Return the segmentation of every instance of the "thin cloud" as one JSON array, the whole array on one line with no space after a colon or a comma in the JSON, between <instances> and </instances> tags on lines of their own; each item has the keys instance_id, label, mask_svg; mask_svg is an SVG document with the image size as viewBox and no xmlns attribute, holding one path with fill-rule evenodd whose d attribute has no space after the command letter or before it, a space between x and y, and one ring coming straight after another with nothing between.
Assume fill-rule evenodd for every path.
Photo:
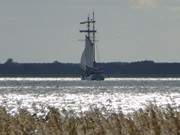
<instances>
[{"instance_id":1,"label":"thin cloud","mask_svg":"<svg viewBox=\"0 0 180 135\"><path fill-rule=\"evenodd\" d=\"M159 7L160 1L161 0L130 0L132 4L132 7L135 8L142 8L140 9L149 8L155 8Z\"/></svg>"}]
</instances>

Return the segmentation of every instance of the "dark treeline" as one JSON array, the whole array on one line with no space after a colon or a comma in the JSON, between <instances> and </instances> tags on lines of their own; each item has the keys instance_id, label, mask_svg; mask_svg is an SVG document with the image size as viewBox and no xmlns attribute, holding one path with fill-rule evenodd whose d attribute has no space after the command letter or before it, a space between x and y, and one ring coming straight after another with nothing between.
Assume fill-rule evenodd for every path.
<instances>
[{"instance_id":1,"label":"dark treeline","mask_svg":"<svg viewBox=\"0 0 180 135\"><path fill-rule=\"evenodd\" d=\"M114 77L180 77L180 63L156 63L152 61L142 61L138 62L132 62L130 63L126 62L100 63L98 64L103 67L105 76ZM11 59L8 59L5 63L1 64L0 65L0 76L45 76L55 76L71 76L73 77L80 76L80 66L79 64L65 63L60 63L56 61L52 63L19 63L15 62Z\"/></svg>"}]
</instances>

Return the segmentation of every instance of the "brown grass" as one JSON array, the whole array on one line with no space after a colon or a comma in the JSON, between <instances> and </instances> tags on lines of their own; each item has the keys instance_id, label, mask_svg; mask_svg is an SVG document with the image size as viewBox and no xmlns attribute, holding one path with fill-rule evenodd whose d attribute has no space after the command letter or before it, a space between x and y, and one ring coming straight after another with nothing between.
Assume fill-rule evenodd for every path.
<instances>
[{"instance_id":1,"label":"brown grass","mask_svg":"<svg viewBox=\"0 0 180 135\"><path fill-rule=\"evenodd\" d=\"M54 108L50 108L50 110L46 117L37 117L36 114L32 115L28 111L20 109L19 113L13 116L7 113L6 109L1 107L0 110L0 135L180 135L180 112L177 110L180 108L174 108L169 105L165 108L161 108L156 105L150 104L145 109L141 109L130 114L125 115L121 112L117 113L112 113L114 112L109 113L106 109L101 110L97 109L93 109L89 112L81 113L80 116L74 115L73 116L73 112L62 111L60 112Z\"/></svg>"}]
</instances>

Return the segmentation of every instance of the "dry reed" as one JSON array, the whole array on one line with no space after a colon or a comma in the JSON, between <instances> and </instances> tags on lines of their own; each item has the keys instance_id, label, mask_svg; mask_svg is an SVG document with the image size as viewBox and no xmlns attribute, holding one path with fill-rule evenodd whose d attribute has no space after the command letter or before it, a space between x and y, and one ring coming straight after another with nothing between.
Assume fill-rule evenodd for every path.
<instances>
[{"instance_id":1,"label":"dry reed","mask_svg":"<svg viewBox=\"0 0 180 135\"><path fill-rule=\"evenodd\" d=\"M25 110L20 109L18 114L12 116L7 112L5 108L1 107L0 110L0 135L180 135L180 112L177 110L180 108L176 108L169 105L164 108L159 107L153 104L149 104L145 109L140 109L130 114L126 114L126 115L121 112L117 113L110 113L104 109L105 110L101 110L96 108L90 110L92 111L82 113L80 116L75 115L71 112L64 111L60 112L54 108L49 108L49 113L44 117L38 117L36 114L32 114Z\"/></svg>"}]
</instances>

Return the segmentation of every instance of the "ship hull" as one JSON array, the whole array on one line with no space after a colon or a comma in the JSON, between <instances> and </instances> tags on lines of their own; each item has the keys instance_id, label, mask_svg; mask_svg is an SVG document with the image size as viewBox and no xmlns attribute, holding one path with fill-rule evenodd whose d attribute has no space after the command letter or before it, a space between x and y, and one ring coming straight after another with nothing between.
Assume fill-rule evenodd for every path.
<instances>
[{"instance_id":1,"label":"ship hull","mask_svg":"<svg viewBox=\"0 0 180 135\"><path fill-rule=\"evenodd\" d=\"M81 80L89 80L102 81L104 80L104 75L100 74L91 74L88 76L83 76L82 75Z\"/></svg>"}]
</instances>

